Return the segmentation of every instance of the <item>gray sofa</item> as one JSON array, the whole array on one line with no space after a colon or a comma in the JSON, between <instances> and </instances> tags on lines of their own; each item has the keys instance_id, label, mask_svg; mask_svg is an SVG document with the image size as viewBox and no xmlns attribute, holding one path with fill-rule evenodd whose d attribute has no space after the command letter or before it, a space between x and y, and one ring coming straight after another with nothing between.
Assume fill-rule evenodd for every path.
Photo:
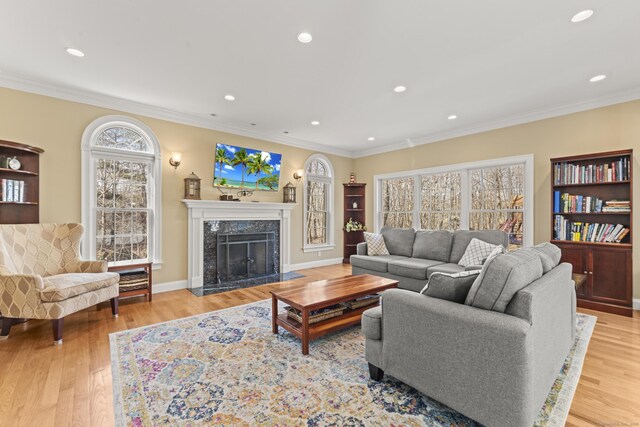
<instances>
[{"instance_id":1,"label":"gray sofa","mask_svg":"<svg viewBox=\"0 0 640 427\"><path fill-rule=\"evenodd\" d=\"M496 245L501 245L506 248L508 244L508 234L502 231L475 231L461 230L453 232L447 231L417 231L412 228L405 229L393 228L383 228L381 232L390 255L368 256L366 243L360 243L357 247L357 254L350 257L353 275L370 274L390 278L399 281L398 288L412 290L418 292L424 287L428 279L433 272L456 273L466 269L458 264L471 240L475 238ZM481 268L479 265L470 268Z\"/></svg>"},{"instance_id":2,"label":"gray sofa","mask_svg":"<svg viewBox=\"0 0 640 427\"><path fill-rule=\"evenodd\" d=\"M373 379L381 380L385 372L485 426L531 426L544 403L574 341L576 301L571 264L558 264L560 256L554 254L552 263L548 259L534 260L535 250L522 249L488 261L483 275L474 282L463 303L436 298L407 290L393 289L384 292L381 306L365 311L362 318L363 332L366 338L365 355ZM443 275L435 275L433 282L437 282Z\"/></svg>"}]
</instances>

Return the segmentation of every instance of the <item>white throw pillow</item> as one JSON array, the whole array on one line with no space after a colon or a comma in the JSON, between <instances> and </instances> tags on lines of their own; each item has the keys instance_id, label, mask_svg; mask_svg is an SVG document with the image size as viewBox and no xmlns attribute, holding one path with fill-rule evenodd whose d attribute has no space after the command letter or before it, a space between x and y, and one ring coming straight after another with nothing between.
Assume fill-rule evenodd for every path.
<instances>
[{"instance_id":1,"label":"white throw pillow","mask_svg":"<svg viewBox=\"0 0 640 427\"><path fill-rule=\"evenodd\" d=\"M484 260L498 247L502 248L502 246L490 244L474 237L470 242L458 264L465 267L482 265Z\"/></svg>"},{"instance_id":2,"label":"white throw pillow","mask_svg":"<svg viewBox=\"0 0 640 427\"><path fill-rule=\"evenodd\" d=\"M389 252L387 248L382 235L380 234L370 233L364 232L364 237L367 244L367 255L373 256L380 255L389 255Z\"/></svg>"}]
</instances>

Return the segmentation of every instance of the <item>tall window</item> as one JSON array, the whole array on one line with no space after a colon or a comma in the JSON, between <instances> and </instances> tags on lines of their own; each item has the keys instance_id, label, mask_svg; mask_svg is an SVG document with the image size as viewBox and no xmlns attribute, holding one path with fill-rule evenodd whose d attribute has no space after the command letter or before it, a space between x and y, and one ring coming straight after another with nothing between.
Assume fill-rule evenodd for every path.
<instances>
[{"instance_id":1,"label":"tall window","mask_svg":"<svg viewBox=\"0 0 640 427\"><path fill-rule=\"evenodd\" d=\"M328 158L319 154L314 154L308 158L305 163L304 184L304 233L305 239L303 247L304 251L312 251L333 249L332 209L333 173L332 166Z\"/></svg>"},{"instance_id":2,"label":"tall window","mask_svg":"<svg viewBox=\"0 0 640 427\"><path fill-rule=\"evenodd\" d=\"M525 156L470 163L377 176L374 178L376 186L376 230L383 226L436 230L455 230L459 229L482 230L502 230L508 233L511 248L533 244L532 214L533 210L533 157Z\"/></svg>"},{"instance_id":3,"label":"tall window","mask_svg":"<svg viewBox=\"0 0 640 427\"><path fill-rule=\"evenodd\" d=\"M85 257L107 261L111 264L118 265L150 260L156 263L160 262L161 176L160 151L159 145L151 130L139 121L124 116L107 116L95 121L87 127L83 136L83 220L86 229L83 244L83 253Z\"/></svg>"}]
</instances>

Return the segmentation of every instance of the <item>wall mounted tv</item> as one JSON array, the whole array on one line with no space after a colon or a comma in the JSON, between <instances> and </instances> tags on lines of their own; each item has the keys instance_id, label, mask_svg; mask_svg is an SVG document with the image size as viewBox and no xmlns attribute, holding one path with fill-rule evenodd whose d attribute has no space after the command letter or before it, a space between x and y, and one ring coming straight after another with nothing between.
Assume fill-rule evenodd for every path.
<instances>
[{"instance_id":1,"label":"wall mounted tv","mask_svg":"<svg viewBox=\"0 0 640 427\"><path fill-rule=\"evenodd\" d=\"M232 188L244 188L256 190L278 191L282 155L264 151L223 144L217 144L216 149L213 184L216 186Z\"/></svg>"}]
</instances>

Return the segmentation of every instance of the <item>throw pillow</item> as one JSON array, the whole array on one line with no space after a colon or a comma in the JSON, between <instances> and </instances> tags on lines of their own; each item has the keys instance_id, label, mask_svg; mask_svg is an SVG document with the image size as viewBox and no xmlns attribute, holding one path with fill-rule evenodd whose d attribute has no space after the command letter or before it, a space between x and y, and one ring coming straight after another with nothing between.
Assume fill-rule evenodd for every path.
<instances>
[{"instance_id":1,"label":"throw pillow","mask_svg":"<svg viewBox=\"0 0 640 427\"><path fill-rule=\"evenodd\" d=\"M484 260L489 256L496 247L499 247L499 245L494 245L483 241L476 238L473 238L470 242L458 264L466 267L476 265L482 265Z\"/></svg>"},{"instance_id":2,"label":"throw pillow","mask_svg":"<svg viewBox=\"0 0 640 427\"><path fill-rule=\"evenodd\" d=\"M516 293L543 275L542 263L540 257L530 251L520 250L497 256L487 261L480 274L472 286L467 296L465 304L488 310L504 312Z\"/></svg>"},{"instance_id":3,"label":"throw pillow","mask_svg":"<svg viewBox=\"0 0 640 427\"><path fill-rule=\"evenodd\" d=\"M468 293L476 278L479 274L480 270L466 271L452 274L440 272L436 272L431 275L427 284L420 293L435 298L442 299L458 303L464 303Z\"/></svg>"},{"instance_id":4,"label":"throw pillow","mask_svg":"<svg viewBox=\"0 0 640 427\"><path fill-rule=\"evenodd\" d=\"M364 236L367 247L367 255L373 256L380 255L389 255L389 252L385 244L384 237L380 234L371 233L363 232Z\"/></svg>"}]
</instances>

